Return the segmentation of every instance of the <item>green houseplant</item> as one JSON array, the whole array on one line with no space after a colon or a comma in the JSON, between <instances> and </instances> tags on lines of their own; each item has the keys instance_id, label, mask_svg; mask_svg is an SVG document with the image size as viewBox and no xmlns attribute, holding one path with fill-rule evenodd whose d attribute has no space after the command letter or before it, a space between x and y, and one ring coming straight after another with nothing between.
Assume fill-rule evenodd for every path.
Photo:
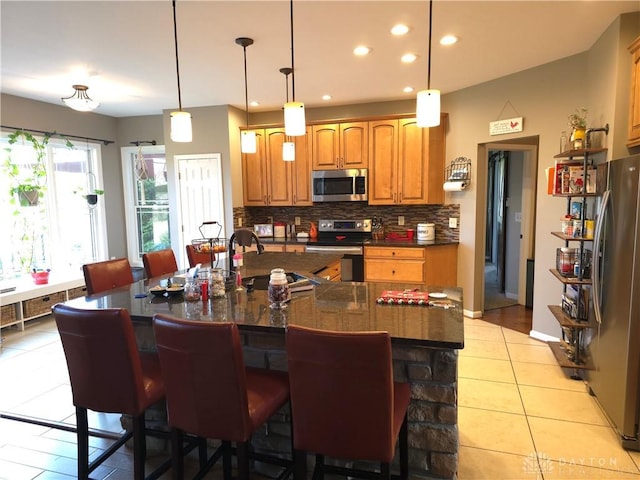
<instances>
[{"instance_id":1,"label":"green houseplant","mask_svg":"<svg viewBox=\"0 0 640 480\"><path fill-rule=\"evenodd\" d=\"M36 206L46 190L47 178L46 159L47 147L49 140L53 134L45 133L41 141L29 132L22 130L17 130L8 136L9 147L6 147L7 155L3 165L4 170L11 180L9 192L13 202L17 199L21 206ZM21 141L30 143L36 155L35 160L28 167L13 160L12 155L12 146L21 140ZM68 140L66 140L67 147L72 148L73 144Z\"/></svg>"}]
</instances>

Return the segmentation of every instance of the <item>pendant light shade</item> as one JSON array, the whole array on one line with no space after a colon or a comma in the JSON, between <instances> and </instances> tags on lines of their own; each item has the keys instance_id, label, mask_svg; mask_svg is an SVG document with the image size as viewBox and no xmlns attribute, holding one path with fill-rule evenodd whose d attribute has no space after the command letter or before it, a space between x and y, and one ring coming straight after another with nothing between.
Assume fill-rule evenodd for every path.
<instances>
[{"instance_id":1,"label":"pendant light shade","mask_svg":"<svg viewBox=\"0 0 640 480\"><path fill-rule=\"evenodd\" d=\"M88 87L84 85L72 85L75 91L72 96L62 98L62 101L71 108L77 111L85 112L95 110L99 106L99 102L91 99L87 93Z\"/></svg>"},{"instance_id":2,"label":"pendant light shade","mask_svg":"<svg viewBox=\"0 0 640 480\"><path fill-rule=\"evenodd\" d=\"M284 114L285 134L291 136L301 136L306 134L306 124L304 103L295 101L295 86L294 45L293 20L293 0L290 0L290 27L291 49L291 62L292 84L292 102L287 101L284 106Z\"/></svg>"},{"instance_id":3,"label":"pendant light shade","mask_svg":"<svg viewBox=\"0 0 640 480\"><path fill-rule=\"evenodd\" d=\"M417 95L416 114L418 127L433 127L440 125L440 91L435 89L431 89L430 81L431 73L431 54L432 32L432 16L433 0L429 1L429 29L428 52L428 83L427 90L419 91Z\"/></svg>"},{"instance_id":4,"label":"pendant light shade","mask_svg":"<svg viewBox=\"0 0 640 480\"><path fill-rule=\"evenodd\" d=\"M235 39L235 43L243 47L244 69L245 102L246 126L248 129L249 125L248 98L247 60L246 53L246 48L254 43L253 39L246 37L240 37ZM256 142L256 135L254 131L243 131L241 134L241 153L256 153L257 149Z\"/></svg>"},{"instance_id":5,"label":"pendant light shade","mask_svg":"<svg viewBox=\"0 0 640 480\"><path fill-rule=\"evenodd\" d=\"M417 106L416 110L417 124L418 127L432 127L440 125L440 90L431 89L429 90L422 90L417 93Z\"/></svg>"},{"instance_id":6,"label":"pendant light shade","mask_svg":"<svg viewBox=\"0 0 640 480\"><path fill-rule=\"evenodd\" d=\"M171 130L170 137L173 142L182 142L184 143L192 141L192 130L191 115L189 112L181 111L175 111L170 113L171 123Z\"/></svg>"},{"instance_id":7,"label":"pendant light shade","mask_svg":"<svg viewBox=\"0 0 640 480\"><path fill-rule=\"evenodd\" d=\"M256 135L255 131L241 131L241 153L256 153L257 149L256 143Z\"/></svg>"},{"instance_id":8,"label":"pendant light shade","mask_svg":"<svg viewBox=\"0 0 640 480\"><path fill-rule=\"evenodd\" d=\"M285 130L285 140L282 147L283 149L282 153L283 157L283 161L295 161L295 143L291 141L290 137L286 132L286 127ZM292 68L286 67L282 67L279 71L285 75L286 94L286 98L285 109L287 104L289 104L289 86L288 77L292 72ZM285 114L286 116L286 109Z\"/></svg>"},{"instance_id":9,"label":"pendant light shade","mask_svg":"<svg viewBox=\"0 0 640 480\"><path fill-rule=\"evenodd\" d=\"M178 93L179 110L175 111L170 114L171 120L171 131L170 136L172 141L177 142L192 142L192 133L191 114L187 112L182 111L179 65L177 31L176 12L176 1L172 0L173 12L174 36L177 81Z\"/></svg>"},{"instance_id":10,"label":"pendant light shade","mask_svg":"<svg viewBox=\"0 0 640 480\"><path fill-rule=\"evenodd\" d=\"M289 102L284 105L284 112L285 134L291 136L298 136L305 135L306 131L305 110L303 102Z\"/></svg>"},{"instance_id":11,"label":"pendant light shade","mask_svg":"<svg viewBox=\"0 0 640 480\"><path fill-rule=\"evenodd\" d=\"M290 141L287 141L283 143L283 161L295 161L295 143Z\"/></svg>"}]
</instances>

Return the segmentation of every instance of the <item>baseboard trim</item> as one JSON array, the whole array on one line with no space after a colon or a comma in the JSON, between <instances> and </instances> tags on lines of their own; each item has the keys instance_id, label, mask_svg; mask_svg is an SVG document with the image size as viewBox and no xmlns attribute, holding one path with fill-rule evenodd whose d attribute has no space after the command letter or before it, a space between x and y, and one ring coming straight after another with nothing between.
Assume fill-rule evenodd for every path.
<instances>
[{"instance_id":1,"label":"baseboard trim","mask_svg":"<svg viewBox=\"0 0 640 480\"><path fill-rule=\"evenodd\" d=\"M531 330L529 334L532 338L546 342L554 342L559 341L559 338L539 332L535 330Z\"/></svg>"},{"instance_id":2,"label":"baseboard trim","mask_svg":"<svg viewBox=\"0 0 640 480\"><path fill-rule=\"evenodd\" d=\"M483 312L481 311L473 311L465 309L463 309L463 314L465 317L472 318L482 318L483 314Z\"/></svg>"}]
</instances>

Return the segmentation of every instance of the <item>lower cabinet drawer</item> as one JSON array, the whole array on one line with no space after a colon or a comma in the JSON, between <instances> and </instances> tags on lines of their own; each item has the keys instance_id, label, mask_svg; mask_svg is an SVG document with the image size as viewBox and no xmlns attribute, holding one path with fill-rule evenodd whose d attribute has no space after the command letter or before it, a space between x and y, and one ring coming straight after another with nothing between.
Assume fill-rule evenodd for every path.
<instances>
[{"instance_id":1,"label":"lower cabinet drawer","mask_svg":"<svg viewBox=\"0 0 640 480\"><path fill-rule=\"evenodd\" d=\"M395 261L372 259L367 259L365 262L365 281L424 283L424 261Z\"/></svg>"},{"instance_id":2,"label":"lower cabinet drawer","mask_svg":"<svg viewBox=\"0 0 640 480\"><path fill-rule=\"evenodd\" d=\"M51 307L57 303L64 302L65 300L65 292L58 292L34 298L23 302L23 316L25 319L45 314L50 313Z\"/></svg>"}]
</instances>

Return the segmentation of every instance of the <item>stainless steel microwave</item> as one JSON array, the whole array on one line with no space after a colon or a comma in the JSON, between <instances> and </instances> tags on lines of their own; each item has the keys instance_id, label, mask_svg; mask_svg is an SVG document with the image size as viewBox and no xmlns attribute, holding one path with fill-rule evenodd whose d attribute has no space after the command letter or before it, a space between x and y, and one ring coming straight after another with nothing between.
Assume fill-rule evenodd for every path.
<instances>
[{"instance_id":1,"label":"stainless steel microwave","mask_svg":"<svg viewBox=\"0 0 640 480\"><path fill-rule=\"evenodd\" d=\"M367 201L368 198L367 193L368 188L367 181L367 169L344 169L340 170L325 170L312 172L312 202L347 201Z\"/></svg>"}]
</instances>

